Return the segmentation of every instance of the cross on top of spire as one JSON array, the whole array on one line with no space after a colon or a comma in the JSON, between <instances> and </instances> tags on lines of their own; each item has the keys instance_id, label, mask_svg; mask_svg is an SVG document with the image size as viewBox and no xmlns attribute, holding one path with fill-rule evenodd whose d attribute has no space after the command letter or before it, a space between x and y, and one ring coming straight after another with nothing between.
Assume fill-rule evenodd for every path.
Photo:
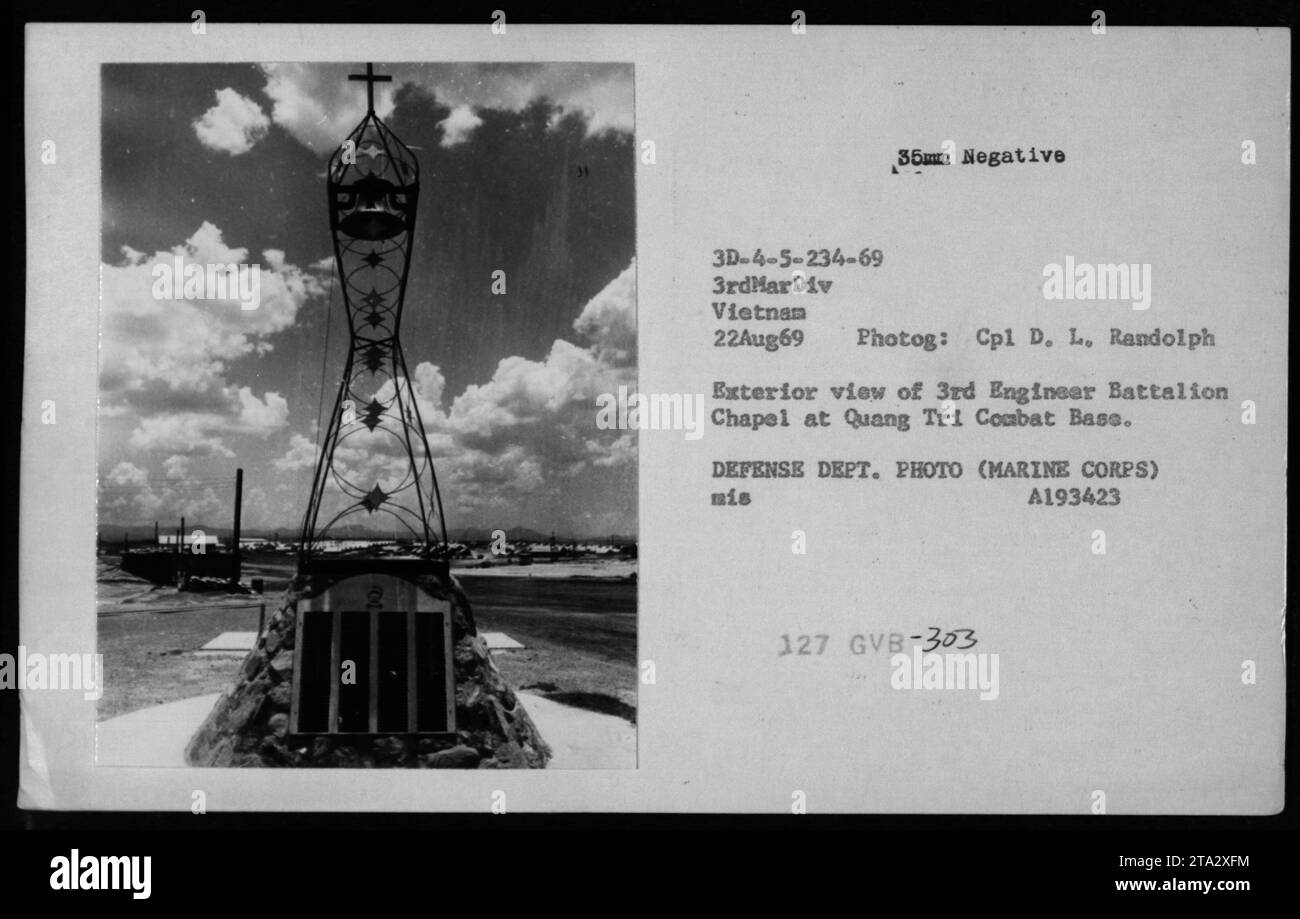
<instances>
[{"instance_id":1,"label":"cross on top of spire","mask_svg":"<svg viewBox=\"0 0 1300 919\"><path fill-rule=\"evenodd\" d=\"M392 78L391 75L375 75L373 69L373 64L366 63L366 74L353 74L348 76L348 81L365 81L367 90L368 114L374 112L374 102L373 95L374 83L379 82L391 82Z\"/></svg>"}]
</instances>

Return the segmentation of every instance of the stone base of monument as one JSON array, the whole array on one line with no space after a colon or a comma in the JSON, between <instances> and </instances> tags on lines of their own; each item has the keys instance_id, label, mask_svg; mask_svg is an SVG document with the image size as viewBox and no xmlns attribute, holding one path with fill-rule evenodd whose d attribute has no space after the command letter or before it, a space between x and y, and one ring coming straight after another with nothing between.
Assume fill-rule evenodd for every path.
<instances>
[{"instance_id":1,"label":"stone base of monument","mask_svg":"<svg viewBox=\"0 0 1300 919\"><path fill-rule=\"evenodd\" d=\"M544 768L552 754L519 699L494 665L484 638L478 634L468 600L451 575L426 563L358 559L331 562L328 571L310 571L297 577L243 665L235 684L223 694L185 748L186 761L193 766L476 768ZM350 705L336 689L325 689L327 700L316 699L320 720L308 718L307 675L295 686L296 647L309 639L333 655L304 665L325 673L347 672L348 633L364 653L372 646L370 661L393 661L392 646L401 645L395 669L420 674L420 695L415 683L387 696L379 671L392 675L394 667L360 665L361 681L369 681L376 697L384 697L388 709ZM435 705L426 703L425 688L445 677L438 660L416 659L415 615L403 641L401 619L393 640L393 620L417 609L449 623L449 649L434 641L452 664L446 690L433 686ZM333 637L304 639L304 623L320 611L319 621L333 624ZM436 714L437 732L422 730ZM393 728L392 718L401 719L402 729ZM421 636L434 631L421 625Z\"/></svg>"}]
</instances>

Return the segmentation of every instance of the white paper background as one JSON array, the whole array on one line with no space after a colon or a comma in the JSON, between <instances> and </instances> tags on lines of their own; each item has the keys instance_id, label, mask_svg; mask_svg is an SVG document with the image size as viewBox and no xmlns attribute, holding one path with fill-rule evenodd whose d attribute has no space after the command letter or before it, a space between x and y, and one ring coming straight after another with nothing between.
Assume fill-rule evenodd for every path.
<instances>
[{"instance_id":1,"label":"white paper background","mask_svg":"<svg viewBox=\"0 0 1300 919\"><path fill-rule=\"evenodd\" d=\"M99 243L99 63L107 61L623 60L635 63L637 138L656 142L657 164L637 167L639 357L642 392L710 392L713 381L817 384L834 416L828 385L950 380L1086 383L1198 380L1231 387L1229 403L1094 403L1134 419L1132 429L1071 432L810 431L640 435L640 657L655 662L657 683L641 687L636 772L267 771L93 768L94 707L75 693L28 693L23 791L25 806L189 810L193 789L204 789L210 810L488 810L498 788L514 811L790 811L792 791L806 792L809 812L1086 812L1099 788L1111 813L1273 813L1283 805L1284 681L1279 622L1284 599L1290 41L1287 30L943 29L739 27L507 27L305 27L209 25L203 37L184 24L28 28L26 140L28 193L27 361L23 405L21 639L30 650L94 648L94 465ZM776 354L713 348L712 280L712 249L859 247L884 248L885 267L869 278L846 269L818 271L838 284L804 326L809 344ZM928 625L972 628L1001 662L1001 698L890 690L888 654L849 655L852 633L923 632ZM1125 504L1113 509L1027 507L1028 482L980 482L973 467L985 458L1157 459L1161 478L1121 484ZM1196 352L1061 353L974 348L975 329L1040 326L1061 338L1072 324L1100 341L1109 326L1212 328L1219 346ZM1107 303L1045 303L1040 292L1042 266L1065 259L1153 264L1153 306L1143 314ZM882 481L755 482L751 507L711 508L711 459L873 459ZM898 147L933 149L950 137L962 149L1064 148L1065 164L938 169L890 175ZM853 347L858 325L950 332L951 346L933 353ZM958 483L892 481L893 459L961 459L968 475ZM782 633L830 633L825 656L777 659ZM40 165L40 142L57 140L58 165ZM58 424L39 425L42 400L57 400ZM1240 400L1258 403L1258 425L1240 424ZM1258 165L1240 164L1243 139L1257 143ZM792 530L807 532L808 555L791 554ZM1244 659L1257 662L1258 684L1241 685ZM1107 555L1089 551L1096 528L1107 531Z\"/></svg>"}]
</instances>

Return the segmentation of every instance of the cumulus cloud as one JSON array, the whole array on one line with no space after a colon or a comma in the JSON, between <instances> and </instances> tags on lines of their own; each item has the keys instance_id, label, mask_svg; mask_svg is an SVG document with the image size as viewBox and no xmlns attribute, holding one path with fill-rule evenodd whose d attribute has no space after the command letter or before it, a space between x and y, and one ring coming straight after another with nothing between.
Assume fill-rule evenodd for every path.
<instances>
[{"instance_id":1,"label":"cumulus cloud","mask_svg":"<svg viewBox=\"0 0 1300 919\"><path fill-rule=\"evenodd\" d=\"M635 262L635 261L586 305L574 324L574 329L592 342L592 347L599 359L615 366L624 366L635 362L636 335Z\"/></svg>"},{"instance_id":2,"label":"cumulus cloud","mask_svg":"<svg viewBox=\"0 0 1300 919\"><path fill-rule=\"evenodd\" d=\"M234 422L229 425L230 429L244 433L268 433L284 426L288 416L287 402L279 393L269 392L261 399L254 395L249 387L240 387L235 391L241 408Z\"/></svg>"},{"instance_id":3,"label":"cumulus cloud","mask_svg":"<svg viewBox=\"0 0 1300 919\"><path fill-rule=\"evenodd\" d=\"M417 367L415 388L421 397L420 411L430 434L431 448L452 487L452 501L463 509L505 510L521 496L534 493L561 477L578 476L596 467L609 469L635 461L635 435L629 432L601 431L595 427L595 397L635 382L635 262L585 305L573 327L586 341L585 345L557 339L544 359L537 362L516 356L501 360L489 382L469 386L444 409L441 404L442 377L435 367L424 362Z\"/></svg>"},{"instance_id":4,"label":"cumulus cloud","mask_svg":"<svg viewBox=\"0 0 1300 919\"><path fill-rule=\"evenodd\" d=\"M267 81L263 92L274 101L270 118L311 150L323 154L332 152L347 133L359 123L366 113L366 97L358 83L346 81L346 75L356 69L351 66L280 63L261 65ZM375 109L380 118L388 118L393 108L394 83L375 83Z\"/></svg>"},{"instance_id":5,"label":"cumulus cloud","mask_svg":"<svg viewBox=\"0 0 1300 919\"><path fill-rule=\"evenodd\" d=\"M566 109L582 111L588 121L588 133L593 135L612 130L622 131L630 133L634 130L634 122L629 81L620 76L591 83L571 94L564 101Z\"/></svg>"},{"instance_id":6,"label":"cumulus cloud","mask_svg":"<svg viewBox=\"0 0 1300 919\"><path fill-rule=\"evenodd\" d=\"M180 483L173 481L158 483L151 482L145 469L126 461L117 463L110 472L101 477L98 507L101 519L111 519L121 523L142 523L184 515L193 524L225 518L230 512L229 496L224 496L216 488L187 489Z\"/></svg>"},{"instance_id":7,"label":"cumulus cloud","mask_svg":"<svg viewBox=\"0 0 1300 919\"><path fill-rule=\"evenodd\" d=\"M193 122L193 129L200 142L210 149L236 156L246 153L268 132L271 121L259 104L230 88L224 88L216 92L217 103Z\"/></svg>"},{"instance_id":8,"label":"cumulus cloud","mask_svg":"<svg viewBox=\"0 0 1300 919\"><path fill-rule=\"evenodd\" d=\"M608 470L633 464L636 456L636 432L599 430L595 425L597 396L635 383L635 261L582 308L573 325L583 344L557 338L545 358L537 362L516 355L501 360L488 382L470 385L446 405L446 380L439 367L423 361L414 368L411 386L450 511L510 511L524 496L535 495L563 478L571 478L598 469ZM338 442L334 458L345 478L361 484L390 482L404 474L408 465L397 444L359 432ZM313 442L301 434L292 435L289 450L273 464L283 471L311 468L316 455ZM393 385L389 381L372 394L363 394L363 402L371 398L384 402L393 398Z\"/></svg>"},{"instance_id":9,"label":"cumulus cloud","mask_svg":"<svg viewBox=\"0 0 1300 919\"><path fill-rule=\"evenodd\" d=\"M614 467L633 464L636 458L636 433L632 431L625 431L609 444L603 445L597 442L590 442L589 446L594 457L592 461L596 467Z\"/></svg>"},{"instance_id":10,"label":"cumulus cloud","mask_svg":"<svg viewBox=\"0 0 1300 919\"><path fill-rule=\"evenodd\" d=\"M461 105L453 109L448 117L438 123L444 133L440 144L444 147L451 147L466 141L473 129L482 124L482 120L469 105Z\"/></svg>"},{"instance_id":11,"label":"cumulus cloud","mask_svg":"<svg viewBox=\"0 0 1300 919\"><path fill-rule=\"evenodd\" d=\"M228 384L225 374L229 362L248 355L272 351L271 337L291 326L303 302L326 291L318 277L286 262L282 251L263 251L264 264L258 266L261 296L257 310L243 310L237 300L173 301L153 298L154 265L172 266L177 256L186 264L247 264L248 250L227 245L219 228L206 221L185 243L151 256L125 247L120 263L102 266L101 405L105 417L130 413L139 421L128 442L136 450L164 450L174 453L232 455L221 439L224 434L267 434L286 425L288 404L278 392L256 394L248 387Z\"/></svg>"},{"instance_id":12,"label":"cumulus cloud","mask_svg":"<svg viewBox=\"0 0 1300 919\"><path fill-rule=\"evenodd\" d=\"M148 480L147 472L142 468L130 462L124 461L118 463L104 479L108 484L116 486L144 486Z\"/></svg>"},{"instance_id":13,"label":"cumulus cloud","mask_svg":"<svg viewBox=\"0 0 1300 919\"><path fill-rule=\"evenodd\" d=\"M290 439L290 448L285 455L274 460L273 464L276 469L282 471L292 471L310 469L314 467L317 453L315 443L310 439L300 434L293 434Z\"/></svg>"},{"instance_id":14,"label":"cumulus cloud","mask_svg":"<svg viewBox=\"0 0 1300 919\"><path fill-rule=\"evenodd\" d=\"M190 457L179 454L174 454L166 459L163 464L163 470L164 474L167 479L184 479L189 472L190 464Z\"/></svg>"},{"instance_id":15,"label":"cumulus cloud","mask_svg":"<svg viewBox=\"0 0 1300 919\"><path fill-rule=\"evenodd\" d=\"M548 98L568 112L582 112L590 135L610 130L633 131L633 98L632 69L626 65L574 63L518 64L450 63L396 66L382 70L393 77L392 82L375 84L375 109L382 119L392 114L396 89L406 84L417 86L452 108L452 114L442 122L445 148L463 142L480 122L475 108L491 108L518 111L540 98ZM354 65L279 63L261 65L267 79L263 92L273 101L270 118L311 150L324 155L334 151L340 140L366 115L365 93L361 85L345 78L356 69Z\"/></svg>"},{"instance_id":16,"label":"cumulus cloud","mask_svg":"<svg viewBox=\"0 0 1300 919\"><path fill-rule=\"evenodd\" d=\"M186 413L142 418L130 435L129 443L132 448L142 451L161 450L178 450L197 455L215 454L225 457L233 457L234 453L223 444L221 437L212 431L221 423L221 416L207 413Z\"/></svg>"},{"instance_id":17,"label":"cumulus cloud","mask_svg":"<svg viewBox=\"0 0 1300 919\"><path fill-rule=\"evenodd\" d=\"M566 63L529 64L460 63L399 68L397 75L434 93L438 99L453 107L469 105L519 111L538 98L548 98L568 112L581 112L585 117L589 135L611 130L633 131L633 91L632 68L616 64Z\"/></svg>"},{"instance_id":18,"label":"cumulus cloud","mask_svg":"<svg viewBox=\"0 0 1300 919\"><path fill-rule=\"evenodd\" d=\"M244 500L242 510L243 516L242 523L246 531L252 528L261 528L273 526L278 522L278 518L272 514L270 509L269 496L265 489L255 486L250 488Z\"/></svg>"},{"instance_id":19,"label":"cumulus cloud","mask_svg":"<svg viewBox=\"0 0 1300 919\"><path fill-rule=\"evenodd\" d=\"M469 385L444 414L434 402L434 430L444 425L460 444L487 450L508 440L519 440L525 428L531 435L577 407L593 417L578 419L585 428L593 425L595 397L601 393L615 391L633 378L631 359L635 346L635 261L584 306L573 326L589 342L585 347L558 338L543 361L535 361L514 355L500 361L491 380L482 385ZM422 395L440 394L441 374L426 363L417 367L417 385Z\"/></svg>"},{"instance_id":20,"label":"cumulus cloud","mask_svg":"<svg viewBox=\"0 0 1300 919\"><path fill-rule=\"evenodd\" d=\"M202 455L214 454L229 458L236 454L223 443L222 434L252 434L264 436L284 426L288 417L287 401L276 392L268 392L260 399L247 387L226 387L221 394L231 400L231 412L177 412L141 418L129 439L130 446L139 451L180 451L184 453Z\"/></svg>"}]
</instances>

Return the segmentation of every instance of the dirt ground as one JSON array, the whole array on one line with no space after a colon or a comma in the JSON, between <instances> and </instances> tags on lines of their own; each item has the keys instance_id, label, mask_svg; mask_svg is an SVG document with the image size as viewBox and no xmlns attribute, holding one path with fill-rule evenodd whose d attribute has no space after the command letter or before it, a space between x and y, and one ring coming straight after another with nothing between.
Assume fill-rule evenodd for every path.
<instances>
[{"instance_id":1,"label":"dirt ground","mask_svg":"<svg viewBox=\"0 0 1300 919\"><path fill-rule=\"evenodd\" d=\"M523 650L493 652L498 667L515 687L572 705L635 720L637 696L636 617L636 582L617 579L474 577L469 572L457 572L472 604L479 630L503 632L526 646ZM100 720L155 705L224 690L235 678L243 658L201 656L194 652L224 631L256 631L259 609L221 609L224 604L266 601L268 617L275 612L283 585L279 566L267 565L256 575L268 578L266 595L182 594L171 588L157 588L117 571L107 562L101 566L98 650L104 655L105 687L97 712ZM188 607L175 613L154 609Z\"/></svg>"}]
</instances>

